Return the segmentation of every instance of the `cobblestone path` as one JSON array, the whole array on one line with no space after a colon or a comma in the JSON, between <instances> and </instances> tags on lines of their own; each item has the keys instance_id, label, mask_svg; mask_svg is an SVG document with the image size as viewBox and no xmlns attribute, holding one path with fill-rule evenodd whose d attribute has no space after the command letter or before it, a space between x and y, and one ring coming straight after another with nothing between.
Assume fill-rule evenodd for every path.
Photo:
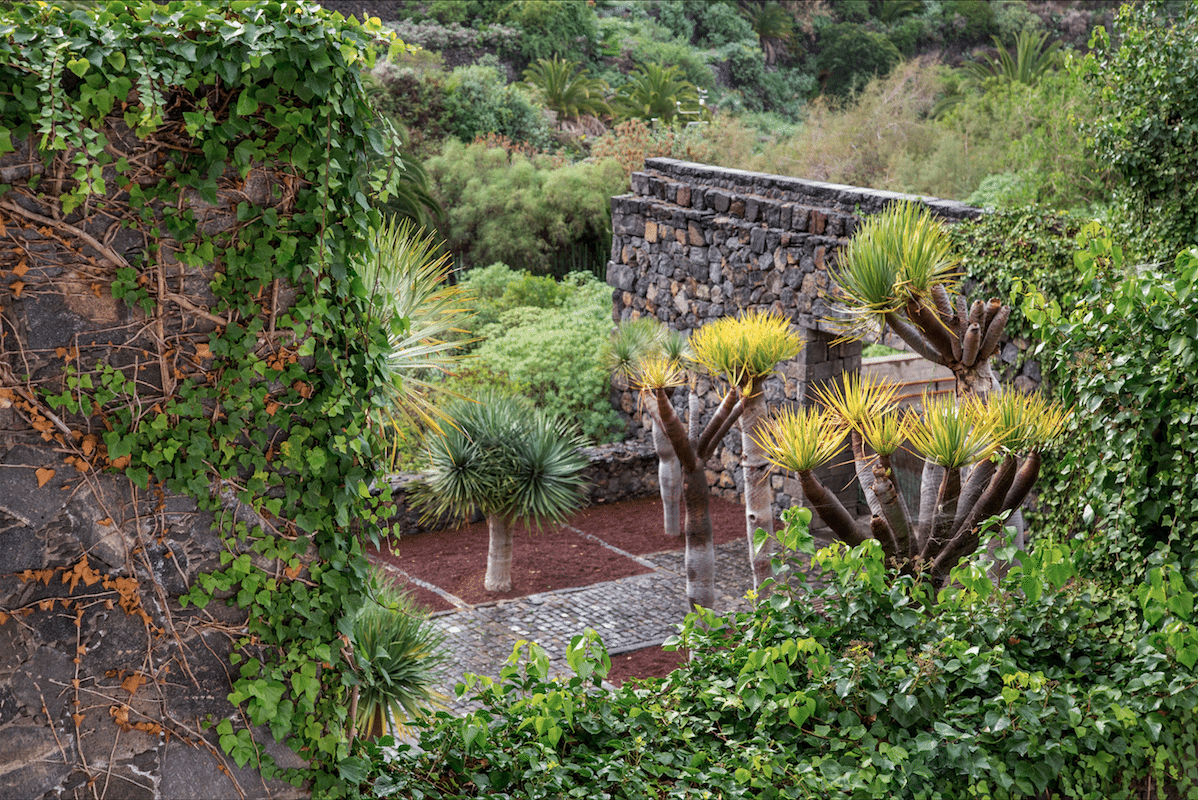
<instances>
[{"instance_id":1,"label":"cobblestone path","mask_svg":"<svg viewBox=\"0 0 1198 800\"><path fill-rule=\"evenodd\" d=\"M479 706L477 702L456 699L454 689L466 673L496 678L519 640L534 641L544 649L556 674L570 674L564 657L571 638L589 628L598 631L611 656L660 644L673 633L686 614L684 554L682 550L636 556L604 544L654 571L584 587L566 589L434 614L433 621L444 631L452 659L439 690L446 699L446 707L454 713L465 713ZM735 541L716 546L717 612L746 608L745 592L753 586L745 542ZM379 564L392 572L407 577L402 571ZM458 598L452 598L456 605L469 606Z\"/></svg>"}]
</instances>

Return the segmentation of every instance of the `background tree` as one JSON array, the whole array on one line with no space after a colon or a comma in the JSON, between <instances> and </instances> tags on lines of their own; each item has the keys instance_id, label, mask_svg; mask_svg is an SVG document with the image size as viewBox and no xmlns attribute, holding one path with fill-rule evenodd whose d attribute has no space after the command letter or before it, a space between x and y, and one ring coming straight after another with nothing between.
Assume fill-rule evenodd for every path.
<instances>
[{"instance_id":1,"label":"background tree","mask_svg":"<svg viewBox=\"0 0 1198 800\"><path fill-rule=\"evenodd\" d=\"M680 70L675 66L666 67L656 63L647 63L639 66L626 84L619 89L615 101L617 111L625 118L658 119L666 123L671 123L680 112L696 114L703 111L695 85L681 77Z\"/></svg>"},{"instance_id":2,"label":"background tree","mask_svg":"<svg viewBox=\"0 0 1198 800\"><path fill-rule=\"evenodd\" d=\"M428 466L414 492L414 503L429 516L451 515L464 518L476 509L486 515L490 536L485 584L486 591L510 592L514 523L523 520L539 524L547 520L559 522L582 504L585 480L581 475L589 460L578 450L580 441L568 432L563 424L518 397L487 393L476 401L467 399L454 402L446 410L449 423L428 438Z\"/></svg>"}]
</instances>

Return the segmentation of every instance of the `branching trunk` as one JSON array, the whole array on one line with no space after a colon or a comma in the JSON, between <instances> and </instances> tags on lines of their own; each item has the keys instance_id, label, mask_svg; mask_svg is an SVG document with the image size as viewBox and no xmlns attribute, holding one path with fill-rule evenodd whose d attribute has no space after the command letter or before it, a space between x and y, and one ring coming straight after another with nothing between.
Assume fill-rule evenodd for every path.
<instances>
[{"instance_id":1,"label":"branching trunk","mask_svg":"<svg viewBox=\"0 0 1198 800\"><path fill-rule=\"evenodd\" d=\"M681 536L681 511L683 487L682 470L679 460L665 432L664 426L655 408L650 407L651 430L655 450L658 460L659 491L663 510L663 527L666 535L675 538Z\"/></svg>"},{"instance_id":2,"label":"branching trunk","mask_svg":"<svg viewBox=\"0 0 1198 800\"><path fill-rule=\"evenodd\" d=\"M850 545L855 547L871 537L869 529L858 523L844 507L840 500L818 480L811 470L798 472L801 485L807 498L813 509L838 538Z\"/></svg>"},{"instance_id":3,"label":"branching trunk","mask_svg":"<svg viewBox=\"0 0 1198 800\"><path fill-rule=\"evenodd\" d=\"M913 558L912 545L913 540L906 508L888 470L880 462L875 464L872 471L874 476L873 491L878 500L882 516L886 522L894 542L895 555L901 562Z\"/></svg>"},{"instance_id":4,"label":"branching trunk","mask_svg":"<svg viewBox=\"0 0 1198 800\"><path fill-rule=\"evenodd\" d=\"M769 480L768 462L754 437L766 414L765 394L760 390L753 394L742 398L743 410L740 420L742 440L742 472L744 483L746 526L749 559L752 569L755 590L770 574L770 562L778 550L773 513L773 495ZM754 554L753 542L755 533L758 528L764 529L768 535L762 549Z\"/></svg>"},{"instance_id":5,"label":"branching trunk","mask_svg":"<svg viewBox=\"0 0 1198 800\"><path fill-rule=\"evenodd\" d=\"M915 532L916 536L915 549L917 553L923 552L931 532L930 527L935 511L940 484L943 478L943 468L930 461L925 461L921 477L919 510Z\"/></svg>"},{"instance_id":6,"label":"branching trunk","mask_svg":"<svg viewBox=\"0 0 1198 800\"><path fill-rule=\"evenodd\" d=\"M512 589L511 576L514 519L497 513L488 515L489 544L487 566L484 582L485 590L493 592L506 592Z\"/></svg>"}]
</instances>

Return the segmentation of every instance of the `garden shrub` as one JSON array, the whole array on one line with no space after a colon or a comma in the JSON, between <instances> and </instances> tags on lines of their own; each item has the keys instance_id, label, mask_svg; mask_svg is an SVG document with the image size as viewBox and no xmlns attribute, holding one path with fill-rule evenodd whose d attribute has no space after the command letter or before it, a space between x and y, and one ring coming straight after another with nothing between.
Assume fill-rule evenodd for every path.
<instances>
[{"instance_id":1,"label":"garden shrub","mask_svg":"<svg viewBox=\"0 0 1198 800\"><path fill-rule=\"evenodd\" d=\"M1052 306L1029 309L1032 316L1050 330L1044 359L1052 368L1051 378L1063 400L1076 406L1071 450L1061 455L1057 480L1044 482L1041 499L1058 534L1084 538L1083 565L1090 571L1119 581L1140 582L1152 558L1176 559L1188 572L1195 562L1193 544L1198 534L1198 497L1193 489L1198 479L1198 397L1192 378L1198 358L1198 249L1179 252L1172 264L1129 265L1105 231L1091 224L1079 238L1084 247L1075 259L1085 287L1072 298L1061 300L1059 313Z\"/></svg>"},{"instance_id":2,"label":"garden shrub","mask_svg":"<svg viewBox=\"0 0 1198 800\"><path fill-rule=\"evenodd\" d=\"M539 149L546 149L552 141L552 131L541 110L525 90L514 84L508 84L498 67L480 64L454 69L446 79L444 105L449 117L447 128L463 142L470 142L482 135L495 132L518 142L527 142Z\"/></svg>"},{"instance_id":3,"label":"garden shrub","mask_svg":"<svg viewBox=\"0 0 1198 800\"><path fill-rule=\"evenodd\" d=\"M550 278L523 274L514 274L487 315L498 310L497 321L474 328L483 339L470 365L473 370L486 375L497 375L516 386L540 408L574 422L582 434L592 441L602 443L623 438L622 421L611 405L609 375L600 363L599 346L607 339L611 328L610 288L585 272L571 275L559 284ZM493 265L484 280L493 286L500 265Z\"/></svg>"},{"instance_id":4,"label":"garden shrub","mask_svg":"<svg viewBox=\"0 0 1198 800\"><path fill-rule=\"evenodd\" d=\"M735 3L722 0L690 0L689 4L695 19L695 34L701 47L708 48L719 48L729 44L749 40L755 43L756 37L749 22L739 11Z\"/></svg>"},{"instance_id":5,"label":"garden shrub","mask_svg":"<svg viewBox=\"0 0 1198 800\"><path fill-rule=\"evenodd\" d=\"M523 62L521 68L541 58L548 59L557 57L583 64L592 64L598 47L598 20L592 4L571 0L514 0L503 7L502 21L520 29L519 51Z\"/></svg>"},{"instance_id":6,"label":"garden shrub","mask_svg":"<svg viewBox=\"0 0 1198 800\"><path fill-rule=\"evenodd\" d=\"M853 23L840 23L826 29L820 39L820 52L815 61L826 93L835 97L844 98L852 95L864 87L872 77L885 77L900 62L901 56L894 44L882 34Z\"/></svg>"},{"instance_id":7,"label":"garden shrub","mask_svg":"<svg viewBox=\"0 0 1198 800\"><path fill-rule=\"evenodd\" d=\"M1198 183L1192 179L1198 167L1198 8L1193 4L1167 5L1152 3L1125 6L1120 12L1116 29L1119 38L1112 40L1101 27L1096 29L1092 40L1093 52L1077 64L1092 92L1098 116L1091 131L1098 160L1110 165L1118 179L1112 182L1115 197L1123 207L1129 229L1144 232L1156 257L1167 258L1198 241Z\"/></svg>"},{"instance_id":8,"label":"garden shrub","mask_svg":"<svg viewBox=\"0 0 1198 800\"><path fill-rule=\"evenodd\" d=\"M813 560L827 587L806 595L796 574L750 614L689 616L678 641L692 652L692 660L665 679L629 682L614 692L598 688L611 662L594 632L574 637L566 657L575 677L550 681L545 651L523 642L497 680L469 680L484 708L459 720L446 714L421 728L418 749L401 743L393 760L374 757L374 791L426 797L793 798L1088 798L1128 796L1145 781L1177 793L1195 790L1198 679L1192 631L1172 648L1156 627L1190 618L1169 609L1187 600L1169 573L1157 573L1156 591L1133 597L1077 578L1066 547L1022 555L1001 587L992 586L983 566L961 567L935 604L910 576L888 581L879 548L868 542L852 552L840 545L822 551ZM787 539L798 540L794 515Z\"/></svg>"},{"instance_id":9,"label":"garden shrub","mask_svg":"<svg viewBox=\"0 0 1198 800\"><path fill-rule=\"evenodd\" d=\"M982 44L989 41L991 37L999 32L995 14L995 6L988 0L947 0L942 5L942 11L947 40L964 45Z\"/></svg>"},{"instance_id":10,"label":"garden shrub","mask_svg":"<svg viewBox=\"0 0 1198 800\"><path fill-rule=\"evenodd\" d=\"M539 274L551 272L557 252L578 245L610 242L610 198L625 191L626 178L619 164L612 160L590 161L555 167L542 158L532 159L479 143L467 145L447 139L440 155L425 162L434 194L447 212L447 221L441 232L454 256L469 265L489 264L498 261Z\"/></svg>"}]
</instances>

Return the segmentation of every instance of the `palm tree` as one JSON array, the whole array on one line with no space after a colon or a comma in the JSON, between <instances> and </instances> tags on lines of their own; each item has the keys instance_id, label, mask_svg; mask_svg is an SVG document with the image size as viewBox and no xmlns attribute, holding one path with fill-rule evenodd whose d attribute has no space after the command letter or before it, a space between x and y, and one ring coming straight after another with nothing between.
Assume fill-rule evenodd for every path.
<instances>
[{"instance_id":1,"label":"palm tree","mask_svg":"<svg viewBox=\"0 0 1198 800\"><path fill-rule=\"evenodd\" d=\"M794 358L803 346L803 339L791 329L787 320L775 312L749 312L740 318L724 317L700 328L693 336L691 344L697 362L713 375L718 375L737 387L742 398L743 411L739 421L742 438L742 459L748 551L756 588L769 576L770 561L777 550L777 541L774 534L773 495L769 479L768 463L756 437L765 420L767 406L763 384L780 363ZM765 546L758 548L754 546L755 533L760 528L766 532Z\"/></svg>"},{"instance_id":2,"label":"palm tree","mask_svg":"<svg viewBox=\"0 0 1198 800\"><path fill-rule=\"evenodd\" d=\"M486 516L490 535L485 586L488 592L510 592L513 528L519 520L559 522L582 504L585 481L581 473L589 462L579 450L582 438L568 433L563 424L536 408L524 398L491 393L474 400L455 400L445 411L449 423L427 439L428 466L413 494L414 503L429 517L448 515L466 517L476 509Z\"/></svg>"},{"instance_id":3,"label":"palm tree","mask_svg":"<svg viewBox=\"0 0 1198 800\"><path fill-rule=\"evenodd\" d=\"M1045 31L1034 31L1024 29L1017 36L1014 53L1003 47L998 37L992 37L997 51L997 57L985 56L984 61L964 64L961 68L969 83L980 88L988 83L997 82L1002 84L1015 83L1034 85L1050 70L1059 65L1061 58L1061 41L1048 42L1049 33Z\"/></svg>"},{"instance_id":4,"label":"palm tree","mask_svg":"<svg viewBox=\"0 0 1198 800\"><path fill-rule=\"evenodd\" d=\"M524 81L520 84L531 90L544 105L557 113L561 119L574 119L586 115L597 117L610 116L613 111L604 98L609 89L606 82L588 77L585 70L577 71L578 63L555 57L551 59L539 59L523 73Z\"/></svg>"},{"instance_id":5,"label":"palm tree","mask_svg":"<svg viewBox=\"0 0 1198 800\"><path fill-rule=\"evenodd\" d=\"M668 124L680 113L698 114L703 110L696 87L680 77L682 71L676 66L664 67L659 64L649 63L640 65L627 83L618 90L616 101L617 109L624 118L659 119Z\"/></svg>"},{"instance_id":6,"label":"palm tree","mask_svg":"<svg viewBox=\"0 0 1198 800\"><path fill-rule=\"evenodd\" d=\"M353 620L353 643L359 683L354 689L351 701L354 731L366 738L377 738L388 732L394 733L397 724L422 714L425 708L435 703L437 695L433 688L441 668L448 660L443 635L413 603L409 594L395 587L375 571L371 577L372 597Z\"/></svg>"},{"instance_id":7,"label":"palm tree","mask_svg":"<svg viewBox=\"0 0 1198 800\"><path fill-rule=\"evenodd\" d=\"M794 39L794 17L776 2L741 2L741 12L749 21L754 32L757 36L767 64L773 64L780 53L784 51Z\"/></svg>"}]
</instances>

